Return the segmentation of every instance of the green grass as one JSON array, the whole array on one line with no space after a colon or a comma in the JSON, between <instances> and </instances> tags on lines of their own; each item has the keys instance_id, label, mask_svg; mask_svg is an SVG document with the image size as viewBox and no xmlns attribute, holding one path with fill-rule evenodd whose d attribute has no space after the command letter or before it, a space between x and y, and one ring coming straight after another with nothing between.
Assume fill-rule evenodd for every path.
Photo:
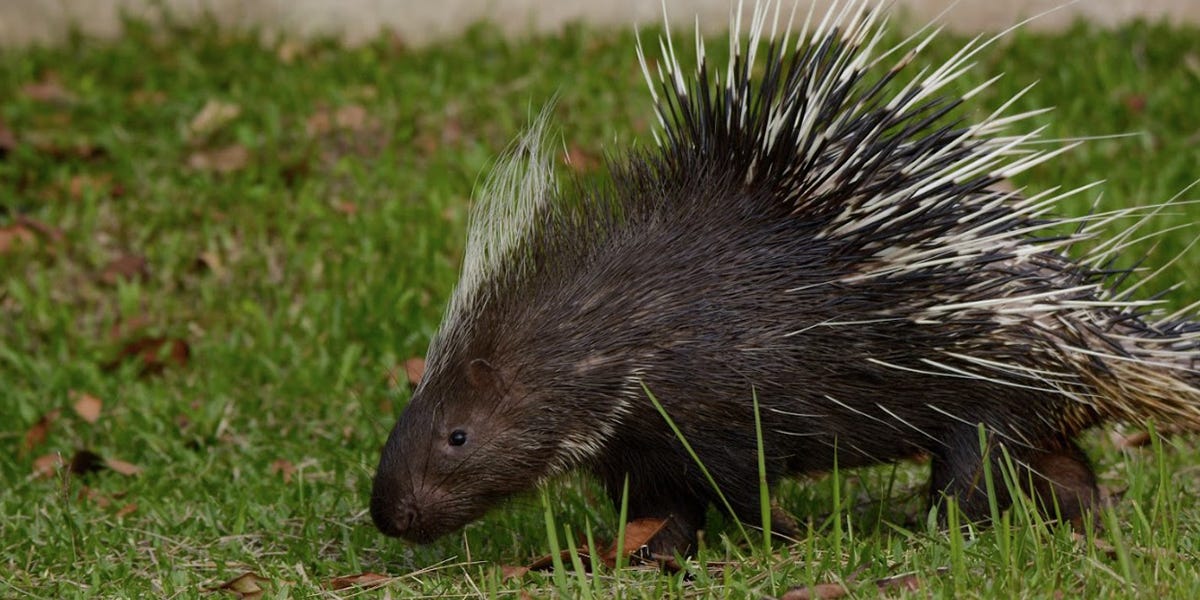
<instances>
[{"instance_id":1,"label":"green grass","mask_svg":"<svg viewBox=\"0 0 1200 600\"><path fill-rule=\"evenodd\" d=\"M384 39L354 50L327 43L263 47L253 35L223 33L206 26L158 32L134 22L119 42L74 41L65 47L0 53L0 118L18 141L0 161L0 227L23 215L62 232L57 242L39 234L33 247L0 256L0 597L193 597L248 570L266 578L267 597L353 594L324 587L334 577L369 571L394 575L391 596L620 595L655 599L667 594L726 597L781 595L791 586L842 581L858 594L977 597L1200 597L1200 450L1194 437L1178 436L1146 449L1118 450L1102 431L1085 440L1105 484L1126 491L1105 520L1109 552L1038 524L1035 517L1017 510L992 529L951 536L928 522L922 505L923 466L884 467L783 484L781 502L808 523L807 536L771 555L716 516L705 549L690 577L629 569L588 578L558 571L502 580L499 565L523 563L589 533L598 542L615 538L616 513L584 477L553 483L560 510L544 511L536 493L517 499L461 533L421 548L376 534L364 509L378 450L408 392L387 377L404 359L422 354L456 278L469 195L482 173L541 105L557 95L554 118L579 164L634 143L647 144L653 119L629 34L573 28L560 35L510 44L485 27L430 49L410 49ZM1059 35L1020 33L983 53L979 67L957 85L963 90L1000 71L1009 74L970 109L980 115L1032 81L1041 82L1013 110L1052 105L1059 109L1034 121L1059 138L1135 132L1136 136L1092 142L1020 180L1034 190L1105 180L1102 208L1165 201L1200 177L1200 30L1137 24L1108 33L1080 27ZM191 352L187 363L144 378L133 363L106 370L127 341L149 336L186 340ZM83 448L142 467L132 478L110 471L44 478L34 476L35 457ZM1173 307L1200 296L1200 252L1192 250L1161 276L1183 284L1166 296ZM189 168L195 153L237 145L249 153L229 174ZM187 126L210 100L240 106L240 114L204 135L189 134ZM1194 225L1142 246L1150 265L1162 265L1197 237ZM146 257L147 277L105 282L105 265L126 252ZM306 131L311 115L361 106L367 118L344 112L347 128ZM90 425L72 412L72 391L93 394L104 402L100 420ZM25 435L44 414L62 408L42 444L22 452ZM1200 221L1200 207L1182 206L1152 224L1164 228ZM51 75L66 96L38 101L24 88ZM876 579L916 574L920 589L877 591ZM948 56L961 41L945 37L929 49L929 61ZM288 481L271 466L280 459L297 468ZM1082 212L1094 193L1064 208Z\"/></svg>"}]
</instances>

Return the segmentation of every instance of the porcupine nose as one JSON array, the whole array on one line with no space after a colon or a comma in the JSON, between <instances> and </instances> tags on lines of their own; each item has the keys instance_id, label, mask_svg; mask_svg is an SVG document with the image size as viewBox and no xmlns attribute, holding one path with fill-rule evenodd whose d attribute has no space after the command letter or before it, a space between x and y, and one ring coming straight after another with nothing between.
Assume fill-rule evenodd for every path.
<instances>
[{"instance_id":1,"label":"porcupine nose","mask_svg":"<svg viewBox=\"0 0 1200 600\"><path fill-rule=\"evenodd\" d=\"M411 502L402 501L398 502L391 500L384 496L374 496L371 501L370 511L373 521L378 530L386 535L394 537L403 537L410 532L417 519L417 511Z\"/></svg>"}]
</instances>

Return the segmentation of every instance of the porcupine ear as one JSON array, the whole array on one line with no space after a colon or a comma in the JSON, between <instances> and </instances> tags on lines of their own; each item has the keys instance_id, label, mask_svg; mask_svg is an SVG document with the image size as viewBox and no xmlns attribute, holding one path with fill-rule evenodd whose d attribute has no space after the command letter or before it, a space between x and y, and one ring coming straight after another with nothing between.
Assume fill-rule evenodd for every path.
<instances>
[{"instance_id":1,"label":"porcupine ear","mask_svg":"<svg viewBox=\"0 0 1200 600\"><path fill-rule=\"evenodd\" d=\"M477 358L469 362L467 366L467 379L470 385L475 388L480 390L497 391L502 388L501 376L499 370L486 360L481 358Z\"/></svg>"}]
</instances>

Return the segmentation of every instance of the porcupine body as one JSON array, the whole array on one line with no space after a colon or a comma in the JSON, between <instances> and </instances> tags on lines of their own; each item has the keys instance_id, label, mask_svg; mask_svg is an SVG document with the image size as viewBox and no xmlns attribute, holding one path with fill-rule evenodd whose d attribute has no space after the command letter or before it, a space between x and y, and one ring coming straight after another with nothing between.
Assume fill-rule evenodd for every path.
<instances>
[{"instance_id":1,"label":"porcupine body","mask_svg":"<svg viewBox=\"0 0 1200 600\"><path fill-rule=\"evenodd\" d=\"M497 169L476 203L461 280L427 356L427 371L383 449L371 500L371 515L382 532L424 543L476 519L499 501L571 468L591 470L618 503L627 479L629 518L668 518L652 549L662 552L693 550L709 504L721 502L709 481L647 395L652 393L712 476L736 518L755 524L760 513L755 404L760 415L767 479L930 455L933 501L949 496L974 520L990 514L982 467L1007 453L1023 487L1054 516L1078 520L1098 500L1094 475L1073 436L1106 418L1200 424L1200 329L1186 312L1164 317L1117 289L1124 274L1108 268L1128 234L1071 259L1072 247L1110 219L1153 213L1153 209L1133 209L1071 221L1052 217L1056 202L1078 191L1023 195L996 184L1059 153L1032 134L1013 131L1026 115L999 111L974 125L954 120L955 108L977 91L951 98L945 90L986 43L971 43L940 67L922 69L907 84L899 81L932 33L894 49L880 49L882 9L854 0L807 19L800 35L792 34L777 5L757 5L746 46L733 33L732 60L722 72L712 71L697 36L698 70L686 75L667 37L657 78L643 61L661 121L657 147L611 161L611 187L557 186L544 144L544 115ZM777 511L774 529L789 534L792 523ZM999 505L1011 503L1004 485L996 485Z\"/></svg>"}]
</instances>

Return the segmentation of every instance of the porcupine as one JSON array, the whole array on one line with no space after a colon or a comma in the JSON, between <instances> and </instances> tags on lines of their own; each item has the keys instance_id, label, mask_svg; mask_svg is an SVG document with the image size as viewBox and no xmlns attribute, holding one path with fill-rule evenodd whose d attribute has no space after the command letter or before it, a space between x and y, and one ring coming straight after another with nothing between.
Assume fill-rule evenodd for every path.
<instances>
[{"instance_id":1,"label":"porcupine","mask_svg":"<svg viewBox=\"0 0 1200 600\"><path fill-rule=\"evenodd\" d=\"M533 488L552 475L578 468L592 472L618 504L627 485L628 517L667 520L650 547L657 552L692 552L712 503L748 523L760 522L757 412L767 480L772 486L783 477L930 456L932 501L953 497L966 517L984 522L990 513L983 466L1016 465L1019 487L1052 516L1078 522L1098 503L1096 477L1074 436L1107 419L1200 425L1200 328L1191 308L1169 315L1134 297L1125 272L1111 265L1138 226L1073 258L1079 243L1116 218L1152 215L1158 208L1134 208L1072 219L1053 216L1059 201L1084 191L1008 192L1002 182L1069 149L1010 129L1041 111L1007 114L1015 98L974 125L957 118L959 106L989 84L952 98L947 90L988 42L977 37L939 67L922 69L907 83L898 78L938 31L922 30L897 47L880 50L886 19L880 6L853 0L806 19L793 45L789 16L770 2L755 5L748 43L731 33L731 58L723 75L710 70L698 32L696 73L686 76L667 34L657 74L649 68L639 39L638 55L658 111L657 145L609 160L610 185L556 184L543 114L495 169L473 209L461 278L427 354L427 370L383 448L369 508L379 530L423 544L479 518L504 498ZM796 530L785 513L775 510L772 528L786 535ZM1007 486L994 486L999 507L1012 504ZM676 425L690 452L658 409Z\"/></svg>"}]
</instances>

